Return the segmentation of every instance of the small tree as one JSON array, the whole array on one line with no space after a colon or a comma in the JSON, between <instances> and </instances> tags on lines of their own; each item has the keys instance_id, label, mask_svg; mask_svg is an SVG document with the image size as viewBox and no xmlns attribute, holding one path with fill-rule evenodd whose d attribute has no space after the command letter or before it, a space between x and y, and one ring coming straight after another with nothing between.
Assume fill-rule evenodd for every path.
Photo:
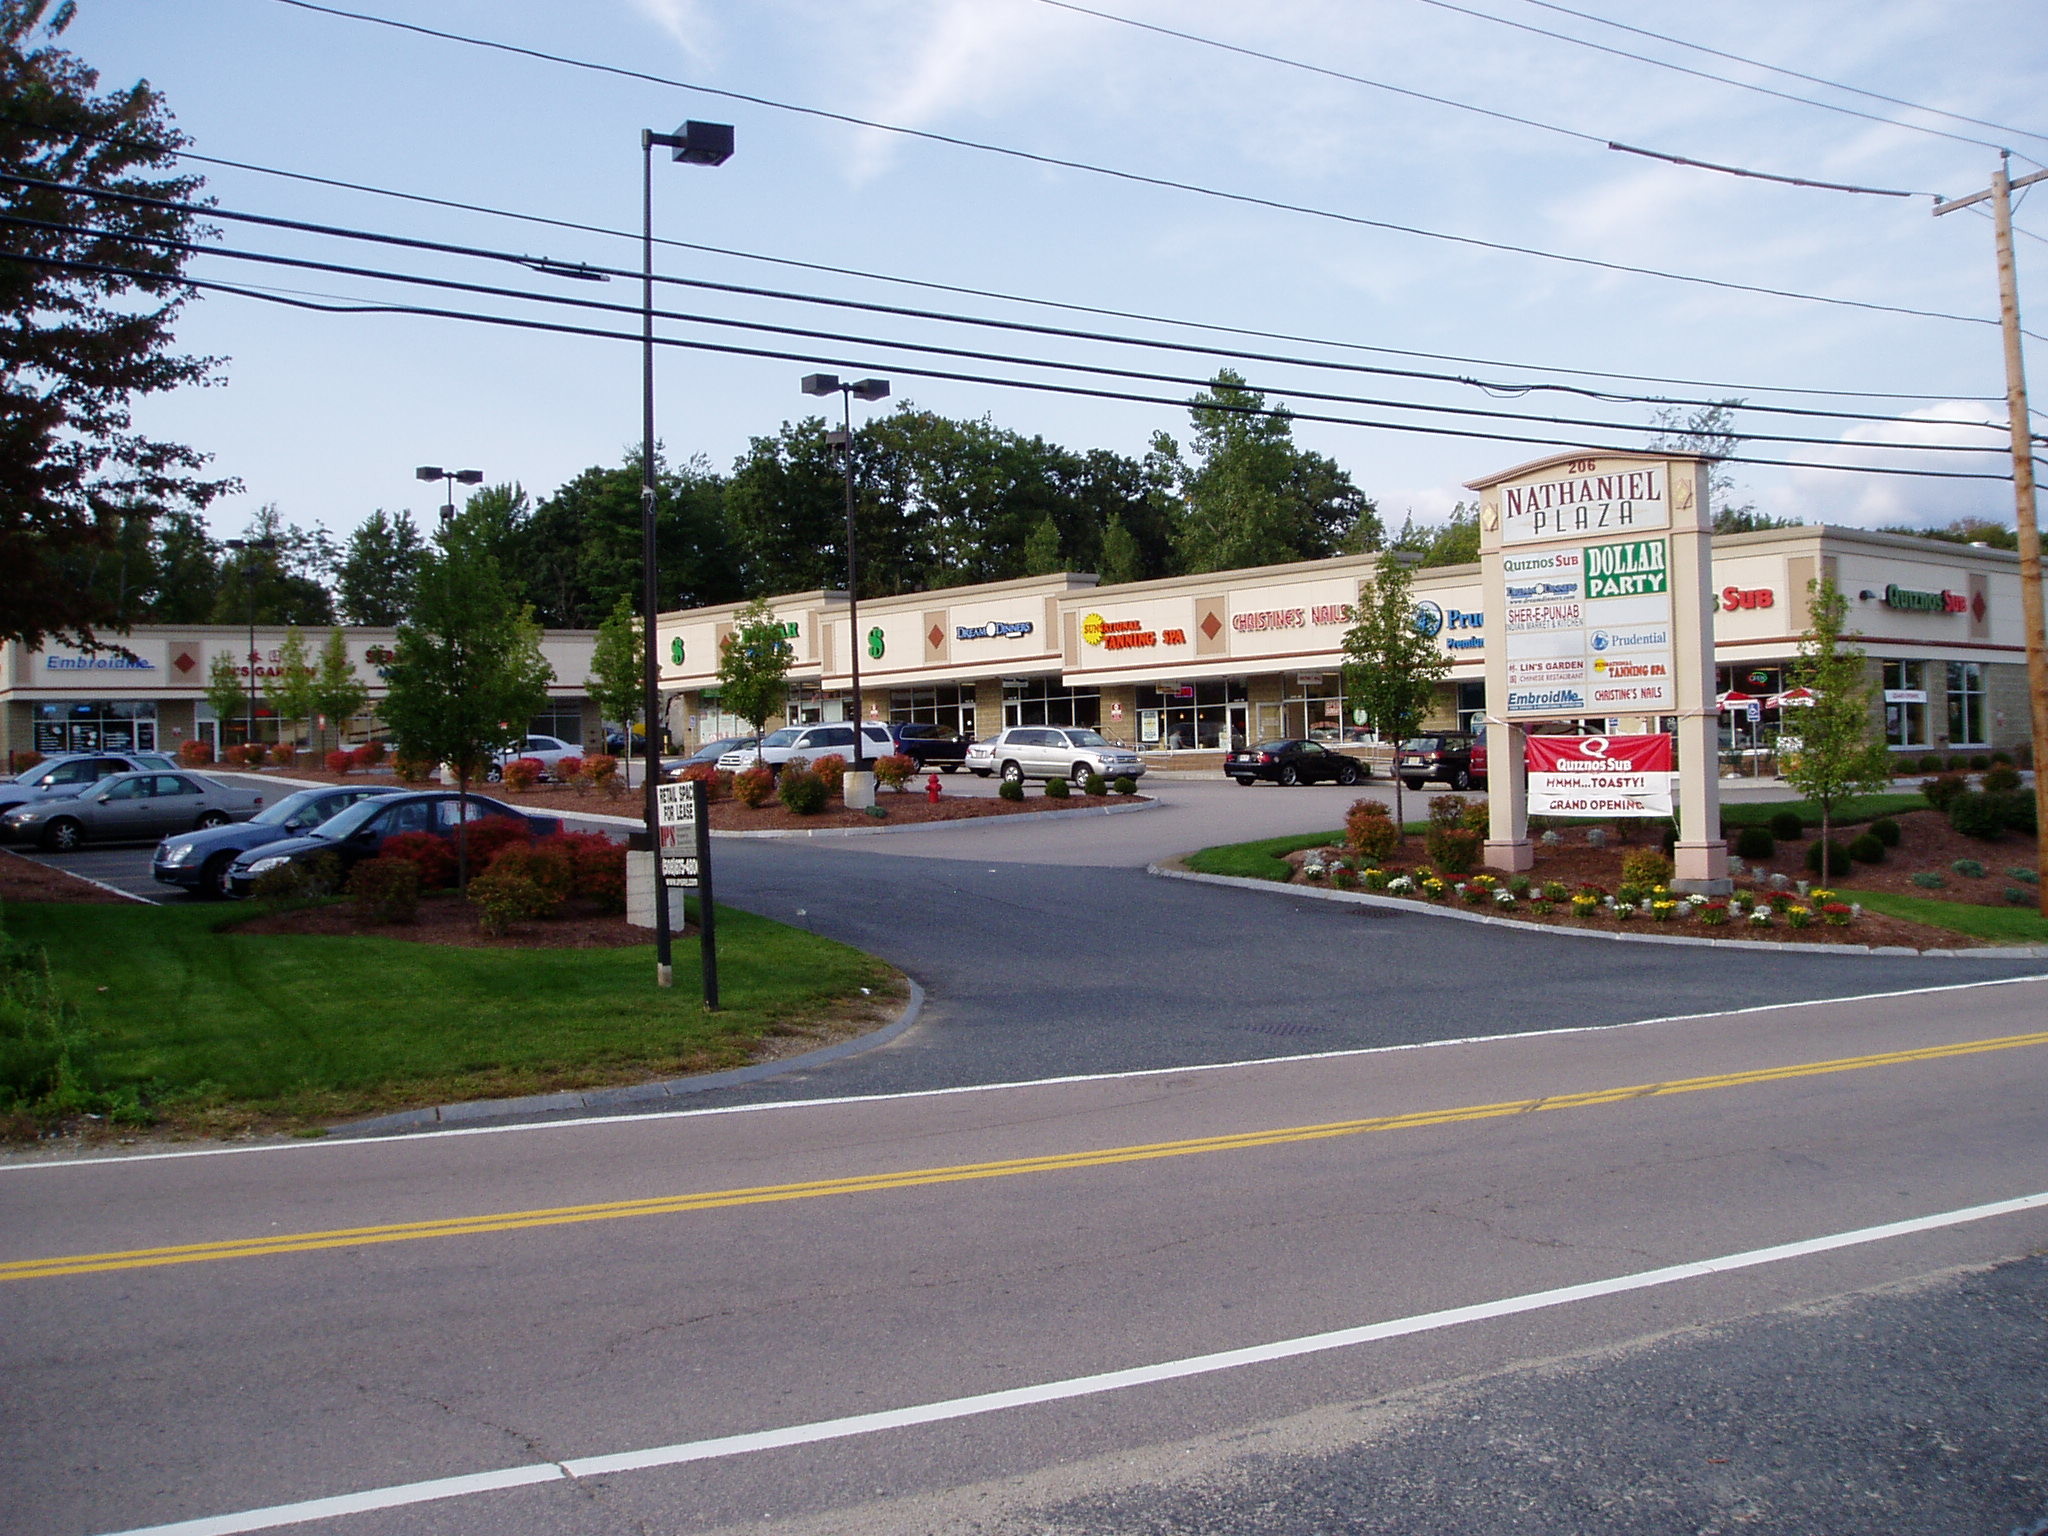
<instances>
[{"instance_id":1,"label":"small tree","mask_svg":"<svg viewBox=\"0 0 2048 1536\"><path fill-rule=\"evenodd\" d=\"M762 735L767 719L782 712L787 696L787 673L795 657L781 622L777 621L765 596L746 604L735 616L733 628L721 647L718 675L722 708L747 721L756 735Z\"/></svg>"},{"instance_id":2,"label":"small tree","mask_svg":"<svg viewBox=\"0 0 2048 1536\"><path fill-rule=\"evenodd\" d=\"M331 724L338 745L346 722L362 710L368 699L368 691L349 656L343 631L337 628L332 630L321 651L311 693L310 705L315 714L325 717Z\"/></svg>"},{"instance_id":3,"label":"small tree","mask_svg":"<svg viewBox=\"0 0 2048 1536\"><path fill-rule=\"evenodd\" d=\"M1892 772L1888 750L1876 734L1873 695L1862 650L1844 641L1847 600L1826 577L1808 582L1810 622L1799 643L1799 658L1791 670L1794 684L1812 690L1814 703L1799 709L1798 749L1780 756L1780 776L1803 796L1821 808L1821 846L1827 846L1835 806L1853 795L1888 789Z\"/></svg>"},{"instance_id":4,"label":"small tree","mask_svg":"<svg viewBox=\"0 0 2048 1536\"><path fill-rule=\"evenodd\" d=\"M224 753L228 724L243 717L248 704L248 699L234 655L225 651L215 651L210 662L205 697L220 726L220 745Z\"/></svg>"},{"instance_id":5,"label":"small tree","mask_svg":"<svg viewBox=\"0 0 2048 1536\"><path fill-rule=\"evenodd\" d=\"M272 703L282 722L286 720L308 723L310 744L310 722L315 710L313 699L315 679L303 633L296 626L289 628L279 650L279 676L270 691Z\"/></svg>"},{"instance_id":6,"label":"small tree","mask_svg":"<svg viewBox=\"0 0 2048 1536\"><path fill-rule=\"evenodd\" d=\"M599 626L586 687L605 720L617 720L625 731L630 755L633 725L641 712L644 690L642 629L635 616L631 596L622 593Z\"/></svg>"},{"instance_id":7,"label":"small tree","mask_svg":"<svg viewBox=\"0 0 2048 1536\"><path fill-rule=\"evenodd\" d=\"M540 651L541 632L528 607L514 607L501 567L473 531L458 524L443 535L440 546L422 565L411 620L399 628L383 713L407 755L454 765L464 817L457 834L458 883L466 883L469 784L497 750L523 734L527 721L544 707L553 673Z\"/></svg>"},{"instance_id":8,"label":"small tree","mask_svg":"<svg viewBox=\"0 0 2048 1536\"><path fill-rule=\"evenodd\" d=\"M1449 661L1432 634L1424 634L1417 626L1410 571L1405 563L1390 554L1380 558L1374 577L1360 584L1355 622L1345 633L1343 683L1346 704L1363 714L1367 724L1385 741L1399 742L1417 731L1428 716L1436 686L1449 671ZM1396 823L1405 822L1399 774L1395 775Z\"/></svg>"}]
</instances>

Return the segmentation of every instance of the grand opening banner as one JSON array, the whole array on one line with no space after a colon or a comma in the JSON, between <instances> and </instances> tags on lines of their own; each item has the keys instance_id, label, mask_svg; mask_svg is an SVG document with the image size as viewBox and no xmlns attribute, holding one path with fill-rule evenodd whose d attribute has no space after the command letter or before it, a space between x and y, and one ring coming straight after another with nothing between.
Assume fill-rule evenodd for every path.
<instances>
[{"instance_id":1,"label":"grand opening banner","mask_svg":"<svg viewBox=\"0 0 2048 1536\"><path fill-rule=\"evenodd\" d=\"M1525 743L1528 772L1528 810L1529 814L1610 817L1660 817L1672 814L1673 745L1670 736L1657 734L1620 736L1528 736Z\"/></svg>"}]
</instances>

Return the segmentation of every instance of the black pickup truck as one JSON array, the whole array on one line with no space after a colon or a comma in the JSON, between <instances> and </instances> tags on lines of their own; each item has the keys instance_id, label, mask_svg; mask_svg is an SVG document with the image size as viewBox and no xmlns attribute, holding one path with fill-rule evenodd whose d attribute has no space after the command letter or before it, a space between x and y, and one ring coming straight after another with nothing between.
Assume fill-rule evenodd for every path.
<instances>
[{"instance_id":1,"label":"black pickup truck","mask_svg":"<svg viewBox=\"0 0 2048 1536\"><path fill-rule=\"evenodd\" d=\"M954 731L936 724L904 723L889 726L899 753L915 760L920 770L935 768L949 774L958 771L963 764L969 742Z\"/></svg>"}]
</instances>

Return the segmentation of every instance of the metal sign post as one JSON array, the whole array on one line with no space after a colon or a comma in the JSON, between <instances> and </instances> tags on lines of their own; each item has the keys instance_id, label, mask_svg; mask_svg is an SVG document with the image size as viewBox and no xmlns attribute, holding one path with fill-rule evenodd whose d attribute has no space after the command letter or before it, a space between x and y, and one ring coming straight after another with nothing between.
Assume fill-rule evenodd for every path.
<instances>
[{"instance_id":1,"label":"metal sign post","mask_svg":"<svg viewBox=\"0 0 2048 1536\"><path fill-rule=\"evenodd\" d=\"M703 997L706 1009L718 1008L718 990L713 887L711 869L707 787L701 780L682 783L663 783L656 786L658 817L657 861L659 882L667 889L697 894Z\"/></svg>"}]
</instances>

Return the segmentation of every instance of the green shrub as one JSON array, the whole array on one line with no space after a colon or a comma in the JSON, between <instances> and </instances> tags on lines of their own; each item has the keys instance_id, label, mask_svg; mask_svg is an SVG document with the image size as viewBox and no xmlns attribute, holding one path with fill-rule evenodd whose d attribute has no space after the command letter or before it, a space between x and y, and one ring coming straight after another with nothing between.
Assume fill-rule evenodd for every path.
<instances>
[{"instance_id":1,"label":"green shrub","mask_svg":"<svg viewBox=\"0 0 2048 1536\"><path fill-rule=\"evenodd\" d=\"M1990 756L1984 752L1970 755L1968 766L1971 771L1980 772L1986 771L1992 767L1992 762Z\"/></svg>"},{"instance_id":2,"label":"green shrub","mask_svg":"<svg viewBox=\"0 0 2048 1536\"><path fill-rule=\"evenodd\" d=\"M1955 773L1945 773L1922 783L1921 789L1924 796L1935 808L1945 811L1955 798L1969 791L1969 782L1965 776Z\"/></svg>"},{"instance_id":3,"label":"green shrub","mask_svg":"<svg viewBox=\"0 0 2048 1536\"><path fill-rule=\"evenodd\" d=\"M1351 805L1346 817L1345 830L1347 846L1359 857L1374 864L1382 863L1393 854L1399 845L1401 834L1386 804L1378 800L1362 799Z\"/></svg>"},{"instance_id":4,"label":"green shrub","mask_svg":"<svg viewBox=\"0 0 2048 1536\"><path fill-rule=\"evenodd\" d=\"M1672 861L1661 852L1650 848L1632 849L1624 856L1622 862L1622 878L1624 883L1647 891L1662 886L1667 886L1673 874Z\"/></svg>"},{"instance_id":5,"label":"green shrub","mask_svg":"<svg viewBox=\"0 0 2048 1536\"><path fill-rule=\"evenodd\" d=\"M2001 803L2001 817L2006 828L2031 838L2037 834L2037 806L2034 793L2029 789L2004 793L1995 797Z\"/></svg>"},{"instance_id":6,"label":"green shrub","mask_svg":"<svg viewBox=\"0 0 2048 1536\"><path fill-rule=\"evenodd\" d=\"M1482 850L1484 835L1480 831L1461 825L1443 825L1433 821L1425 833L1425 844L1431 864L1441 873L1459 875L1467 873L1477 864Z\"/></svg>"},{"instance_id":7,"label":"green shrub","mask_svg":"<svg viewBox=\"0 0 2048 1536\"><path fill-rule=\"evenodd\" d=\"M2003 899L2009 904L2015 906L2032 906L2035 902L2035 894L2022 886L2006 886L2002 892Z\"/></svg>"},{"instance_id":8,"label":"green shrub","mask_svg":"<svg viewBox=\"0 0 2048 1536\"><path fill-rule=\"evenodd\" d=\"M2005 871L2008 877L2030 884L2038 884L2039 876L2037 871L2023 866L2012 866Z\"/></svg>"},{"instance_id":9,"label":"green shrub","mask_svg":"<svg viewBox=\"0 0 2048 1536\"><path fill-rule=\"evenodd\" d=\"M2007 825L2006 810L2001 797L1979 792L1966 792L1955 797L1946 808L1951 827L1961 835L1988 841L2001 839Z\"/></svg>"},{"instance_id":10,"label":"green shrub","mask_svg":"<svg viewBox=\"0 0 2048 1536\"><path fill-rule=\"evenodd\" d=\"M1753 860L1764 860L1772 857L1776 850L1774 834L1768 828L1760 826L1744 826L1737 831L1733 852L1743 858Z\"/></svg>"},{"instance_id":11,"label":"green shrub","mask_svg":"<svg viewBox=\"0 0 2048 1536\"><path fill-rule=\"evenodd\" d=\"M1964 754L1951 753L1946 757L1945 768L1947 772L1957 773L1966 771L1968 766L1968 757Z\"/></svg>"},{"instance_id":12,"label":"green shrub","mask_svg":"<svg viewBox=\"0 0 2048 1536\"><path fill-rule=\"evenodd\" d=\"M1772 815L1769 822L1769 830L1772 837L1779 842L1795 842L1803 839L1805 830L1804 823L1798 812L1790 810L1781 810Z\"/></svg>"},{"instance_id":13,"label":"green shrub","mask_svg":"<svg viewBox=\"0 0 2048 1536\"><path fill-rule=\"evenodd\" d=\"M1127 796L1135 795L1137 791L1137 781L1129 775L1123 775L1116 778L1112 783L1111 787L1114 792L1120 795Z\"/></svg>"},{"instance_id":14,"label":"green shrub","mask_svg":"<svg viewBox=\"0 0 2048 1536\"><path fill-rule=\"evenodd\" d=\"M277 905L287 905L319 900L335 894L342 877L340 860L332 853L322 853L309 860L291 862L257 876L252 885L252 894L258 900Z\"/></svg>"},{"instance_id":15,"label":"green shrub","mask_svg":"<svg viewBox=\"0 0 2048 1536\"><path fill-rule=\"evenodd\" d=\"M1850 852L1839 839L1829 839L1825 841L1817 840L1809 844L1805 856L1805 867L1823 880L1831 880L1850 874L1852 863Z\"/></svg>"},{"instance_id":16,"label":"green shrub","mask_svg":"<svg viewBox=\"0 0 2048 1536\"><path fill-rule=\"evenodd\" d=\"M1063 800L1069 797L1070 787L1064 778L1049 778L1045 783L1043 793L1046 798Z\"/></svg>"},{"instance_id":17,"label":"green shrub","mask_svg":"<svg viewBox=\"0 0 2048 1536\"><path fill-rule=\"evenodd\" d=\"M799 767L792 763L783 769L776 792L781 803L794 814L802 816L816 815L823 810L830 798L830 790L825 780L809 766Z\"/></svg>"},{"instance_id":18,"label":"green shrub","mask_svg":"<svg viewBox=\"0 0 2048 1536\"><path fill-rule=\"evenodd\" d=\"M108 1089L90 1033L53 984L45 951L16 944L0 931L0 1112L26 1115L46 1124L77 1114L103 1115L117 1124L146 1125L153 1119L133 1088Z\"/></svg>"},{"instance_id":19,"label":"green shrub","mask_svg":"<svg viewBox=\"0 0 2048 1536\"><path fill-rule=\"evenodd\" d=\"M1021 781L1005 780L998 786L998 796L1006 801L1021 802L1024 798L1024 789Z\"/></svg>"},{"instance_id":20,"label":"green shrub","mask_svg":"<svg viewBox=\"0 0 2048 1536\"><path fill-rule=\"evenodd\" d=\"M1954 860L1950 867L1953 872L1963 877L1972 879L1983 878L1986 873L1985 867L1980 861L1968 858Z\"/></svg>"},{"instance_id":21,"label":"green shrub","mask_svg":"<svg viewBox=\"0 0 2048 1536\"><path fill-rule=\"evenodd\" d=\"M1983 773L1980 786L1987 792L2004 793L2019 789L2021 785L2021 776L2016 768L2005 765L1998 765L1990 768Z\"/></svg>"},{"instance_id":22,"label":"green shrub","mask_svg":"<svg viewBox=\"0 0 2048 1536\"><path fill-rule=\"evenodd\" d=\"M2008 766L2015 766L2016 761L2013 753L2004 749L1995 749L1988 756L1993 767Z\"/></svg>"},{"instance_id":23,"label":"green shrub","mask_svg":"<svg viewBox=\"0 0 2048 1536\"><path fill-rule=\"evenodd\" d=\"M1886 847L1882 840L1869 831L1852 838L1848 845L1849 856L1858 863L1875 864L1884 862L1886 855Z\"/></svg>"},{"instance_id":24,"label":"green shrub","mask_svg":"<svg viewBox=\"0 0 2048 1536\"><path fill-rule=\"evenodd\" d=\"M1918 770L1925 774L1939 774L1943 769L1945 763L1939 754L1928 753L1921 756L1918 760Z\"/></svg>"},{"instance_id":25,"label":"green shrub","mask_svg":"<svg viewBox=\"0 0 2048 1536\"><path fill-rule=\"evenodd\" d=\"M359 862L351 872L344 888L351 900L356 921L367 924L406 924L416 920L421 887L419 866L412 861L398 857L380 856Z\"/></svg>"},{"instance_id":26,"label":"green shrub","mask_svg":"<svg viewBox=\"0 0 2048 1536\"><path fill-rule=\"evenodd\" d=\"M1943 889L1947 881L1939 872L1924 871L1913 873L1909 878L1915 886L1925 889Z\"/></svg>"},{"instance_id":27,"label":"green shrub","mask_svg":"<svg viewBox=\"0 0 2048 1536\"><path fill-rule=\"evenodd\" d=\"M1888 817L1875 819L1869 826L1869 833L1874 836L1887 848L1895 848L1899 846L1902 838L1902 831L1897 821Z\"/></svg>"},{"instance_id":28,"label":"green shrub","mask_svg":"<svg viewBox=\"0 0 2048 1536\"><path fill-rule=\"evenodd\" d=\"M1107 785L1102 775L1091 770L1085 776L1083 782L1083 792L1090 797L1101 797L1107 792Z\"/></svg>"},{"instance_id":29,"label":"green shrub","mask_svg":"<svg viewBox=\"0 0 2048 1536\"><path fill-rule=\"evenodd\" d=\"M435 769L435 764L429 759L399 751L393 758L393 772L402 783L413 784L428 782Z\"/></svg>"}]
</instances>

